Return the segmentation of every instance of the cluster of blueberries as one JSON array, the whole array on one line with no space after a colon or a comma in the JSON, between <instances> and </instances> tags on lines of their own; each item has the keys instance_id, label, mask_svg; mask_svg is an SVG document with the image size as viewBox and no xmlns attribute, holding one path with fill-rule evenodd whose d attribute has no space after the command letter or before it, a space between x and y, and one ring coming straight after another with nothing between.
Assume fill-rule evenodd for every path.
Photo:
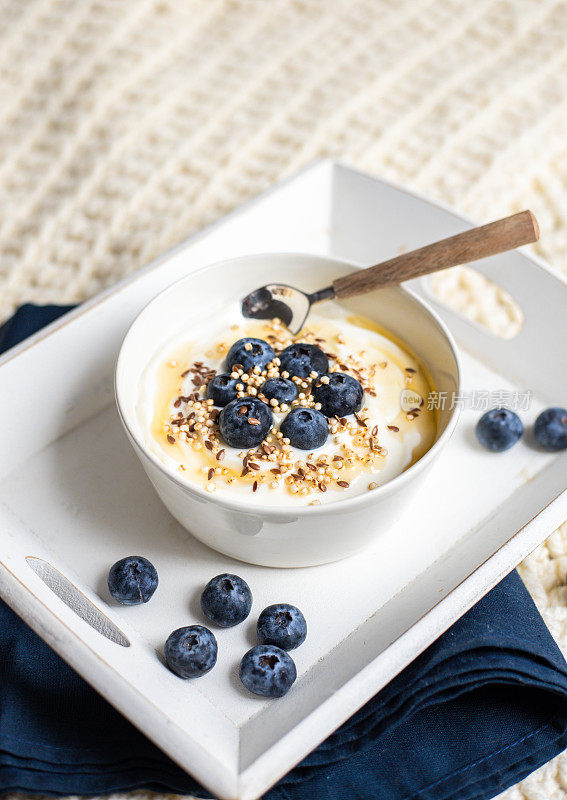
<instances>
[{"instance_id":1,"label":"cluster of blueberries","mask_svg":"<svg viewBox=\"0 0 567 800\"><path fill-rule=\"evenodd\" d=\"M278 405L291 404L298 396L298 388L292 377L309 378L314 372L320 377L326 375L328 380L314 384L312 391L315 402L321 405L321 410L296 405L281 422L280 430L284 437L289 439L291 445L301 450L311 450L322 446L328 437L329 427L327 419L335 416L344 417L357 411L362 407L363 391L361 384L352 376L338 372L328 373L329 363L326 354L316 345L305 343L294 343L283 350L279 356L281 373L287 373L289 377L268 378L258 390L268 401L275 400ZM256 366L263 370L275 357L275 351L269 343L261 339L246 337L234 343L227 354L225 374L217 374L208 384L206 396L222 409L218 419L222 438L230 447L247 448L257 446L266 438L273 424L273 416L269 405L254 396L237 398L237 384L241 383L241 377L233 378L231 373L237 365L250 374Z\"/></svg>"},{"instance_id":2,"label":"cluster of blueberries","mask_svg":"<svg viewBox=\"0 0 567 800\"><path fill-rule=\"evenodd\" d=\"M295 664L287 651L295 649L305 641L307 634L306 620L299 609L290 604L280 603L269 606L262 611L257 622L257 633L260 644L247 651L241 660L239 672L242 684L253 693L270 698L280 697L287 694L297 676ZM195 678L207 674L216 664L218 649L216 638L210 629L200 625L192 625L177 629L170 634L164 646L164 655L168 667L181 678ZM221 628L232 627L242 622L249 616L252 605L252 593L247 583L238 576L229 573L216 576L207 583L201 595L201 609L206 617ZM158 585L158 572L150 561L142 556L129 556L118 561L111 567L108 577L108 588L115 600L124 605L134 605L149 602Z\"/></svg>"},{"instance_id":3,"label":"cluster of blueberries","mask_svg":"<svg viewBox=\"0 0 567 800\"><path fill-rule=\"evenodd\" d=\"M477 437L481 444L493 452L502 452L509 449L520 440L524 432L524 426L518 415L509 409L497 408L487 412L481 417L476 426ZM567 409L556 407L545 409L537 418L533 428L534 437L539 446L548 452L556 452L567 449Z\"/></svg>"}]
</instances>

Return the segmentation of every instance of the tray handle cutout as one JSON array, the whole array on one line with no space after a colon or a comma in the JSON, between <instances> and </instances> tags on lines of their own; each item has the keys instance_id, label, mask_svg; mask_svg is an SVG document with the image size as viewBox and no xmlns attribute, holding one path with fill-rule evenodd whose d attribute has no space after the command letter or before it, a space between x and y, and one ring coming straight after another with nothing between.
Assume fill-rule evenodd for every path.
<instances>
[{"instance_id":1,"label":"tray handle cutout","mask_svg":"<svg viewBox=\"0 0 567 800\"><path fill-rule=\"evenodd\" d=\"M520 333L524 322L524 316L521 308L514 298L496 282L470 266L459 266L449 271L428 276L423 282L424 293L472 324L495 336L505 339L513 339Z\"/></svg>"},{"instance_id":2,"label":"tray handle cutout","mask_svg":"<svg viewBox=\"0 0 567 800\"><path fill-rule=\"evenodd\" d=\"M48 562L38 557L28 556L26 560L29 566L51 591L69 607L76 614L92 628L111 641L124 647L130 647L130 641L114 623L107 617L77 588L60 572Z\"/></svg>"}]
</instances>

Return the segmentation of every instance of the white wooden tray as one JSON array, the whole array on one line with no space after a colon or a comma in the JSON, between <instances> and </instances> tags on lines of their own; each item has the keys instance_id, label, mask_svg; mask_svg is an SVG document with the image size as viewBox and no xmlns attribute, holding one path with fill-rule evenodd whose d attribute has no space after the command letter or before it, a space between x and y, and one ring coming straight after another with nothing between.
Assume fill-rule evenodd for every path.
<instances>
[{"instance_id":1,"label":"white wooden tray","mask_svg":"<svg viewBox=\"0 0 567 800\"><path fill-rule=\"evenodd\" d=\"M0 415L4 423L0 446L0 592L7 602L76 670L185 769L220 798L255 799L373 695L510 570L567 517L567 455L545 455L523 442L506 454L492 455L477 446L472 430L480 411L464 410L457 431L418 500L392 532L364 554L329 566L299 570L272 570L233 562L196 542L173 521L154 494L119 425L113 401L112 370L121 339L138 310L160 289L199 266L225 257L260 251L292 250L328 254L368 264L464 229L468 223L451 212L415 195L332 162L321 161L7 353L0 363ZM522 416L530 423L545 404L567 404L567 286L546 267L517 252L478 265L514 296L526 315L523 329L515 339L502 341L447 310L439 309L463 348L464 390L533 391L532 408ZM253 614L242 626L218 633L220 653L217 667L200 681L181 681L163 666L160 647L173 627L202 621L198 608L199 591L210 577L222 571L236 571L248 581L254 594ZM255 619L261 608L278 600L300 605L309 621L310 637L294 654L299 678L290 694L277 702L249 696L238 683L237 668L240 657L254 642ZM147 606L127 608L113 604L104 585L108 568L118 557L140 552L157 564L161 587Z\"/></svg>"}]
</instances>

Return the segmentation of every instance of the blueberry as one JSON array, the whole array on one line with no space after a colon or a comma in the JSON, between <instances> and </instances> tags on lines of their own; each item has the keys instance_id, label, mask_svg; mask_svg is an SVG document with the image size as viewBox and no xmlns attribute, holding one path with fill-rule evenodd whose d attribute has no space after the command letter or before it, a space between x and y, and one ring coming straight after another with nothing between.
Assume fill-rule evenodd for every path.
<instances>
[{"instance_id":1,"label":"blueberry","mask_svg":"<svg viewBox=\"0 0 567 800\"><path fill-rule=\"evenodd\" d=\"M268 606L262 611L257 622L257 631L259 639L262 644L274 645L286 651L294 649L301 645L305 640L307 635L307 624L302 612L295 606L283 603Z\"/></svg>"},{"instance_id":2,"label":"blueberry","mask_svg":"<svg viewBox=\"0 0 567 800\"><path fill-rule=\"evenodd\" d=\"M364 393L360 382L350 375L338 372L334 372L326 376L328 382L317 381L312 390L315 401L321 404L321 412L328 417L337 416L341 417L349 415L359 410L362 405Z\"/></svg>"},{"instance_id":3,"label":"blueberry","mask_svg":"<svg viewBox=\"0 0 567 800\"><path fill-rule=\"evenodd\" d=\"M235 364L240 364L245 372L251 370L254 366L265 367L275 356L272 346L265 341L257 338L246 337L239 340L232 345L228 353L226 360L227 369L231 370Z\"/></svg>"},{"instance_id":4,"label":"blueberry","mask_svg":"<svg viewBox=\"0 0 567 800\"><path fill-rule=\"evenodd\" d=\"M239 671L241 680L245 687L256 694L272 698L281 697L287 693L295 681L297 674L295 664L287 652L273 645L259 645L249 650L242 658Z\"/></svg>"},{"instance_id":5,"label":"blueberry","mask_svg":"<svg viewBox=\"0 0 567 800\"><path fill-rule=\"evenodd\" d=\"M273 416L268 406L259 399L250 397L236 399L232 401L222 409L218 418L221 436L230 447L245 448L250 448L259 444L264 440L273 424Z\"/></svg>"},{"instance_id":6,"label":"blueberry","mask_svg":"<svg viewBox=\"0 0 567 800\"><path fill-rule=\"evenodd\" d=\"M542 448L552 452L556 452L567 448L567 409L557 407L545 409L536 420L534 428L535 439Z\"/></svg>"},{"instance_id":7,"label":"blueberry","mask_svg":"<svg viewBox=\"0 0 567 800\"><path fill-rule=\"evenodd\" d=\"M197 678L209 672L215 665L218 651L216 639L212 632L207 628L199 625L193 625L177 629L170 634L164 646L164 654L167 665L173 672L183 678Z\"/></svg>"},{"instance_id":8,"label":"blueberry","mask_svg":"<svg viewBox=\"0 0 567 800\"><path fill-rule=\"evenodd\" d=\"M305 343L295 343L285 348L280 355L280 372L287 371L290 376L305 377L309 377L312 371L322 374L327 373L329 366L328 359L324 352L316 345Z\"/></svg>"},{"instance_id":9,"label":"blueberry","mask_svg":"<svg viewBox=\"0 0 567 800\"><path fill-rule=\"evenodd\" d=\"M201 608L206 617L219 626L225 628L234 626L245 620L249 615L252 604L252 594L248 585L242 578L233 574L221 574L209 580L201 596Z\"/></svg>"},{"instance_id":10,"label":"blueberry","mask_svg":"<svg viewBox=\"0 0 567 800\"><path fill-rule=\"evenodd\" d=\"M321 412L313 409L297 406L289 413L281 423L280 430L284 438L289 439L291 445L301 450L312 450L322 446L327 439L329 431L327 419Z\"/></svg>"},{"instance_id":11,"label":"blueberry","mask_svg":"<svg viewBox=\"0 0 567 800\"><path fill-rule=\"evenodd\" d=\"M207 385L206 397L213 400L214 406L225 406L237 397L237 392L236 385L240 380L231 378L230 374L218 374Z\"/></svg>"},{"instance_id":12,"label":"blueberry","mask_svg":"<svg viewBox=\"0 0 567 800\"><path fill-rule=\"evenodd\" d=\"M500 452L508 450L522 437L524 429L522 422L516 414L508 409L498 408L485 412L476 425L476 434L479 441L486 448L494 452Z\"/></svg>"},{"instance_id":13,"label":"blueberry","mask_svg":"<svg viewBox=\"0 0 567 800\"><path fill-rule=\"evenodd\" d=\"M281 378L271 378L266 380L259 391L269 400L274 399L280 404L284 403L289 404L297 398L298 392L297 386L293 381Z\"/></svg>"},{"instance_id":14,"label":"blueberry","mask_svg":"<svg viewBox=\"0 0 567 800\"><path fill-rule=\"evenodd\" d=\"M148 602L153 595L158 585L158 574L152 563L144 557L138 556L129 556L116 562L111 568L108 575L108 588L113 598L118 602L124 605L135 605Z\"/></svg>"}]
</instances>

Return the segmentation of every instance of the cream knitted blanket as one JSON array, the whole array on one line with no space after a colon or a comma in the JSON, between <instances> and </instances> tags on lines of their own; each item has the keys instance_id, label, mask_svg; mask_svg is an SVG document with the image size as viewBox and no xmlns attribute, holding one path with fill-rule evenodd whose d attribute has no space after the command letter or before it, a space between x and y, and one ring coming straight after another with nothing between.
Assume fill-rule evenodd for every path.
<instances>
[{"instance_id":1,"label":"cream knitted blanket","mask_svg":"<svg viewBox=\"0 0 567 800\"><path fill-rule=\"evenodd\" d=\"M90 296L317 156L336 156L357 167L400 181L449 203L482 221L529 206L538 216L543 232L539 253L566 272L567 171L567 2L550 0L0 0L0 319L23 301L74 302ZM522 574L556 640L567 652L567 526L562 526L522 566ZM563 755L502 796L506 800L565 800L567 796L567 755ZM462 271L443 279L441 290L475 316L489 321L499 319L499 298Z\"/></svg>"}]
</instances>

